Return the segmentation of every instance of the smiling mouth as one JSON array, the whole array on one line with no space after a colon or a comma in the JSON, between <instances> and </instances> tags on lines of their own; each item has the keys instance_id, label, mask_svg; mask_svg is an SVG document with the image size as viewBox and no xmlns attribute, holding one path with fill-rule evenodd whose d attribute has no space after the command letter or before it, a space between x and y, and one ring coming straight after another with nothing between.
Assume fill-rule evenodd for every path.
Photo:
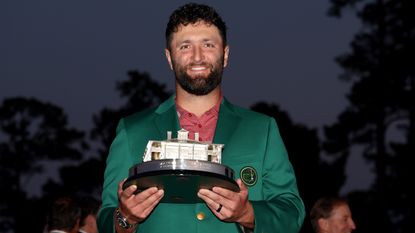
<instances>
[{"instance_id":1,"label":"smiling mouth","mask_svg":"<svg viewBox=\"0 0 415 233\"><path fill-rule=\"evenodd\" d=\"M210 72L210 66L206 64L198 64L196 65L189 65L188 70L189 71L187 71L189 75L196 75L200 74L203 75L209 72Z\"/></svg>"},{"instance_id":2,"label":"smiling mouth","mask_svg":"<svg viewBox=\"0 0 415 233\"><path fill-rule=\"evenodd\" d=\"M207 69L207 67L203 66L194 66L196 67L191 67L190 70L195 71L202 71Z\"/></svg>"}]
</instances>

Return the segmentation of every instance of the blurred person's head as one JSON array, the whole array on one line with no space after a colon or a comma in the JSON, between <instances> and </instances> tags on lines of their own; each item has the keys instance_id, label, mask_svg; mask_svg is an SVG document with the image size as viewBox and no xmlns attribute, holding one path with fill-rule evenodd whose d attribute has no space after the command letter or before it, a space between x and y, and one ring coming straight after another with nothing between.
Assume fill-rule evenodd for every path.
<instances>
[{"instance_id":1,"label":"blurred person's head","mask_svg":"<svg viewBox=\"0 0 415 233\"><path fill-rule=\"evenodd\" d=\"M97 223L96 222L97 214L99 210L101 203L95 198L91 196L84 196L86 197L81 197L79 200L79 204L81 209L80 226L79 232L86 233L98 233Z\"/></svg>"},{"instance_id":2,"label":"blurred person's head","mask_svg":"<svg viewBox=\"0 0 415 233\"><path fill-rule=\"evenodd\" d=\"M348 204L346 200L342 198L332 197L325 198L321 198L316 201L310 212L310 218L313 229L316 233L347 233L351 232L357 228L352 218L352 215Z\"/></svg>"},{"instance_id":3,"label":"blurred person's head","mask_svg":"<svg viewBox=\"0 0 415 233\"><path fill-rule=\"evenodd\" d=\"M81 210L77 203L73 198L67 197L59 197L53 201L47 213L46 223L47 225L47 229L49 232L55 230L64 231L69 233L73 233L78 232L81 213Z\"/></svg>"}]
</instances>

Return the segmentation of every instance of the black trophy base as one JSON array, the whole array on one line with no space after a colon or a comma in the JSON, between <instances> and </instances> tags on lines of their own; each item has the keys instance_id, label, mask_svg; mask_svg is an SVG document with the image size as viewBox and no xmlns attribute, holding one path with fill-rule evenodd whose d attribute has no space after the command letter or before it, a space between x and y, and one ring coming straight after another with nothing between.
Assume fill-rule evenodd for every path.
<instances>
[{"instance_id":1,"label":"black trophy base","mask_svg":"<svg viewBox=\"0 0 415 233\"><path fill-rule=\"evenodd\" d=\"M142 191L150 187L157 187L164 190L164 196L161 202L168 203L197 203L203 201L196 195L200 188L209 189L216 187L222 187L239 193L239 188L237 184L234 180L234 174L232 169L226 166L220 164L204 161L172 159L165 160L155 160L138 164L130 168L129 172L129 176L123 186L124 189L131 185L138 185L137 193Z\"/></svg>"}]
</instances>

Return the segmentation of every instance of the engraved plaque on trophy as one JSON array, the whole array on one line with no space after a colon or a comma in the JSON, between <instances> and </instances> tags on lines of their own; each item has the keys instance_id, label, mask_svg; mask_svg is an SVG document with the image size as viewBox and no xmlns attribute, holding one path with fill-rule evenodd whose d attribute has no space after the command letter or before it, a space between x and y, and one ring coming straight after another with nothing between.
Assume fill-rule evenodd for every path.
<instances>
[{"instance_id":1,"label":"engraved plaque on trophy","mask_svg":"<svg viewBox=\"0 0 415 233\"><path fill-rule=\"evenodd\" d=\"M137 193L151 187L157 187L164 190L164 196L161 202L172 203L190 203L203 202L197 196L198 190L202 188L210 189L215 186L226 188L236 192L240 190L234 179L234 171L229 167L221 164L221 157L223 144L215 144L202 142L198 141L198 133L195 134L195 140L188 139L188 131L182 129L178 131L178 137L174 139L171 136L171 132L167 132L167 140L163 141L149 141L145 150L143 158L143 162L135 165L129 169L129 176L123 187L124 189L129 186L134 184L138 186Z\"/></svg>"}]
</instances>

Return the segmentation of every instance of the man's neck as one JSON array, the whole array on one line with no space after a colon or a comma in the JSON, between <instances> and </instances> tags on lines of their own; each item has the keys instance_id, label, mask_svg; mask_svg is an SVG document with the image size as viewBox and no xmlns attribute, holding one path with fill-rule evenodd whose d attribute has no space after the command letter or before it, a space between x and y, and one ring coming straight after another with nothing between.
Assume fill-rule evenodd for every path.
<instances>
[{"instance_id":1,"label":"man's neck","mask_svg":"<svg viewBox=\"0 0 415 233\"><path fill-rule=\"evenodd\" d=\"M187 111L192 113L199 117L214 106L215 106L221 97L221 92L220 87L218 87L207 95L199 96L191 94L188 93L181 89L181 90L177 89L176 92L176 101L178 105Z\"/></svg>"}]
</instances>

